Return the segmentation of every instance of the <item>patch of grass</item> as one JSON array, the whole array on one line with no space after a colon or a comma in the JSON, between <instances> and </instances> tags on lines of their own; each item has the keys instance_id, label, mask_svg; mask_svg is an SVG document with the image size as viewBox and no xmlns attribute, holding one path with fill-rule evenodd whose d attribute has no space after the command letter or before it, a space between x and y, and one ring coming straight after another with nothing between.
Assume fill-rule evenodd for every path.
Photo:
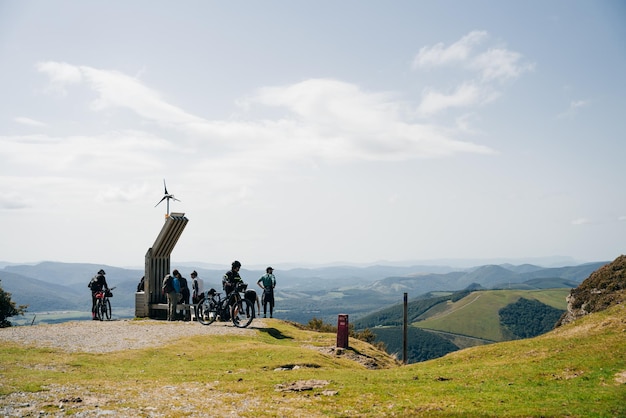
<instances>
[{"instance_id":1,"label":"patch of grass","mask_svg":"<svg viewBox=\"0 0 626 418\"><path fill-rule=\"evenodd\" d=\"M130 350L104 354L65 353L52 349L23 348L15 344L0 343L0 404L6 405L8 397L15 392L39 391L57 385L65 386L68 396L83 396L84 403L68 406L66 412L78 414L94 407L88 400L98 392L98 410L109 410L120 414L146 416L152 413L178 417L203 414L218 416L380 416L552 416L605 417L626 415L626 385L616 380L616 376L626 370L626 307L618 306L607 311L592 315L540 337L470 348L427 362L403 366L365 342L350 339L351 349L344 352L322 349L335 346L336 334L307 331L277 320L271 321L271 327L260 331L254 336L193 336L156 349ZM299 392L276 392L277 385L314 380L323 380L322 386ZM358 354L375 358L384 368L371 371L349 357Z\"/></svg>"}]
</instances>

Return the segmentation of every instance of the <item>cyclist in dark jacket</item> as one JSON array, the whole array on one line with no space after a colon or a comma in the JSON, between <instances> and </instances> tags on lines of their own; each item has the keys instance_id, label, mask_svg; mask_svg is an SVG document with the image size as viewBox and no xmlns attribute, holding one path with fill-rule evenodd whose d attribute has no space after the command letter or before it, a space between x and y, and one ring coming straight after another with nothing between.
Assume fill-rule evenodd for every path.
<instances>
[{"instance_id":1,"label":"cyclist in dark jacket","mask_svg":"<svg viewBox=\"0 0 626 418\"><path fill-rule=\"evenodd\" d=\"M189 305L190 293L190 288L189 290L187 279L180 274L178 270L174 270L173 274L178 278L180 285L181 292L180 303ZM191 315L189 308L185 307L182 311L182 316L184 321L190 321Z\"/></svg>"},{"instance_id":2,"label":"cyclist in dark jacket","mask_svg":"<svg viewBox=\"0 0 626 418\"><path fill-rule=\"evenodd\" d=\"M91 291L92 295L92 320L96 320L96 303L97 299L96 297L96 293L102 291L108 292L109 290L106 280L105 276L106 272L102 269L98 271L97 275L92 278L88 285Z\"/></svg>"},{"instance_id":3,"label":"cyclist in dark jacket","mask_svg":"<svg viewBox=\"0 0 626 418\"><path fill-rule=\"evenodd\" d=\"M241 263L236 260L231 264L231 270L225 273L222 281L223 289L226 294L226 300L230 299L229 297L232 292L236 290L237 284L241 283L242 279L239 274L239 271L241 267Z\"/></svg>"}]
</instances>

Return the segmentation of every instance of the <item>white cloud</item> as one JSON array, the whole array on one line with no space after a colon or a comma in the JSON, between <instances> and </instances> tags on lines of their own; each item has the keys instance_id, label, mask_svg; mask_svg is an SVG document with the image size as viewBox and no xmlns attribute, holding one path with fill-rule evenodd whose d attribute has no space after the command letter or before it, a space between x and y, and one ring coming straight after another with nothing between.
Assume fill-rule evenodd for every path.
<instances>
[{"instance_id":1,"label":"white cloud","mask_svg":"<svg viewBox=\"0 0 626 418\"><path fill-rule=\"evenodd\" d=\"M483 81L488 82L493 80L504 81L517 78L523 73L534 69L534 64L521 64L522 55L519 53L500 48L495 48L480 54L469 63L469 68L474 69L480 73Z\"/></svg>"},{"instance_id":2,"label":"white cloud","mask_svg":"<svg viewBox=\"0 0 626 418\"><path fill-rule=\"evenodd\" d=\"M479 45L489 37L486 31L473 31L463 37L458 41L445 48L445 43L439 43L433 46L422 47L413 61L413 68L426 67L434 67L453 63L466 61L475 47Z\"/></svg>"},{"instance_id":3,"label":"white cloud","mask_svg":"<svg viewBox=\"0 0 626 418\"><path fill-rule=\"evenodd\" d=\"M469 113L459 116L456 120L456 126L458 130L462 132L466 132L473 135L479 133L473 126L476 119L478 119L476 113Z\"/></svg>"},{"instance_id":4,"label":"white cloud","mask_svg":"<svg viewBox=\"0 0 626 418\"><path fill-rule=\"evenodd\" d=\"M624 216L620 216L618 217L618 221L626 221L626 215Z\"/></svg>"},{"instance_id":5,"label":"white cloud","mask_svg":"<svg viewBox=\"0 0 626 418\"><path fill-rule=\"evenodd\" d=\"M522 62L522 54L502 47L491 47L482 52L473 52L490 37L486 31L472 31L453 44L446 48L444 43L439 43L431 47L422 47L413 61L413 69L435 67L453 64L458 64L463 68L478 72L484 81L501 80L516 78L523 73L534 69L534 64Z\"/></svg>"},{"instance_id":6,"label":"white cloud","mask_svg":"<svg viewBox=\"0 0 626 418\"><path fill-rule=\"evenodd\" d=\"M78 125L81 131L59 134L0 135L0 158L6 171L14 174L14 178L0 177L4 192L0 207L59 213L72 206L125 204L130 207L147 200L156 204L160 192L154 184L154 177L171 179L189 190L201 190L212 199L202 198L202 205L245 205L253 191L272 174L302 164L312 168L323 162L390 161L445 157L460 153L493 154L489 147L457 139L458 128L416 122L410 118L413 105L388 92L369 92L354 84L332 79L311 79L289 85L262 87L239 102L246 108L238 117L221 120L207 120L167 102L158 91L145 85L142 81L119 72L61 63L39 63L37 68L50 79L50 89L86 97L78 88L97 93L97 99L83 108L88 112L105 112L111 123L93 128L87 124ZM137 128L109 130L109 126L116 126L116 109L128 109L133 113L122 115L124 126L134 118ZM26 199L20 197L20 190L38 190ZM71 118L81 118L73 105ZM273 119L267 118L268 113L282 115Z\"/></svg>"},{"instance_id":7,"label":"white cloud","mask_svg":"<svg viewBox=\"0 0 626 418\"><path fill-rule=\"evenodd\" d=\"M576 100L570 102L568 109L558 115L559 118L570 118L575 117L579 110L580 109L589 105L589 102L585 100Z\"/></svg>"},{"instance_id":8,"label":"white cloud","mask_svg":"<svg viewBox=\"0 0 626 418\"><path fill-rule=\"evenodd\" d=\"M333 159L400 160L418 157L446 156L458 152L492 153L487 147L458 141L448 136L443 128L413 122L402 119L401 115L405 113L405 105L393 99L391 94L364 92L355 85L335 80L321 79L314 79L287 86L260 89L257 95L249 99L248 102L286 108L297 116L296 121L304 137L291 139L301 143L305 148L321 157Z\"/></svg>"},{"instance_id":9,"label":"white cloud","mask_svg":"<svg viewBox=\"0 0 626 418\"><path fill-rule=\"evenodd\" d=\"M13 120L18 123L21 124L36 127L44 127L48 125L44 123L27 117L17 117Z\"/></svg>"},{"instance_id":10,"label":"white cloud","mask_svg":"<svg viewBox=\"0 0 626 418\"><path fill-rule=\"evenodd\" d=\"M455 88L453 93L445 94L434 86L428 87L423 95L422 101L418 108L418 113L422 115L431 115L452 108L466 108L476 105L481 105L493 101L501 95L500 86L503 82L519 78L523 73L534 70L534 64L524 62L521 54L502 47L489 47L480 51L480 46L490 38L486 31L473 31L463 37L458 41L447 47L442 42L430 47L422 47L413 61L413 69L420 69L456 65L456 69L462 76L469 71L465 79Z\"/></svg>"},{"instance_id":11,"label":"white cloud","mask_svg":"<svg viewBox=\"0 0 626 418\"><path fill-rule=\"evenodd\" d=\"M472 83L466 83L460 86L452 93L447 95L434 90L426 91L423 96L422 100L417 110L419 114L428 116L449 108L461 108L470 107L474 105L484 104L496 99L498 95L497 92Z\"/></svg>"},{"instance_id":12,"label":"white cloud","mask_svg":"<svg viewBox=\"0 0 626 418\"><path fill-rule=\"evenodd\" d=\"M45 62L41 62L36 65L38 71L45 73L49 76L52 83L67 84L71 84L80 83L82 80L82 74L78 67L66 63L50 61Z\"/></svg>"},{"instance_id":13,"label":"white cloud","mask_svg":"<svg viewBox=\"0 0 626 418\"><path fill-rule=\"evenodd\" d=\"M117 107L130 109L146 119L166 124L187 124L203 122L202 119L189 114L163 100L158 93L142 84L139 80L116 71L96 69L88 66L74 66L66 63L44 62L37 65L39 71L49 76L51 84L49 88L53 90L64 89L65 84L74 84L85 83L93 90L99 94L98 98L91 103L91 108L96 111Z\"/></svg>"},{"instance_id":14,"label":"white cloud","mask_svg":"<svg viewBox=\"0 0 626 418\"><path fill-rule=\"evenodd\" d=\"M115 108L128 108L144 119L177 129L184 137L178 138L177 148L193 143L194 148L207 149L221 159L241 162L246 159L252 166L259 165L258 160L290 162L296 159L319 158L329 160L404 160L413 158L446 156L461 152L488 153L494 152L487 147L457 140L447 128L415 123L401 116L409 113L407 105L395 99L393 94L366 92L356 85L332 79L310 79L291 85L260 88L254 95L241 101L247 111L241 119L210 121L196 116L168 103L154 90L143 85L141 81L118 72L82 66L74 67L65 64L45 63L40 65L55 83L66 79L73 82L80 81L98 93L98 99L90 105L93 111ZM274 120L255 117L257 109L277 108L287 112L284 117ZM76 69L81 76L68 77L64 74L77 74L71 68Z\"/></svg>"},{"instance_id":15,"label":"white cloud","mask_svg":"<svg viewBox=\"0 0 626 418\"><path fill-rule=\"evenodd\" d=\"M92 104L93 110L100 110L117 107L127 108L147 119L166 124L186 124L203 122L201 118L191 115L177 107L172 105L161 99L158 93L144 85L138 80L119 72L95 69L90 67L81 66L80 68L86 80L95 91L99 93L99 97Z\"/></svg>"},{"instance_id":16,"label":"white cloud","mask_svg":"<svg viewBox=\"0 0 626 418\"><path fill-rule=\"evenodd\" d=\"M46 62L41 62L36 65L36 69L40 72L45 73L50 79L50 83L48 86L47 91L55 93L64 96L68 93L64 87L69 84L79 84L82 80L82 75L80 70L75 66L65 63L50 61Z\"/></svg>"},{"instance_id":17,"label":"white cloud","mask_svg":"<svg viewBox=\"0 0 626 418\"><path fill-rule=\"evenodd\" d=\"M95 199L97 203L107 203L112 201L123 202L129 202L140 198L144 198L147 194L147 188L145 184L140 185L131 185L126 188L123 188L114 186L110 186L98 193Z\"/></svg>"},{"instance_id":18,"label":"white cloud","mask_svg":"<svg viewBox=\"0 0 626 418\"><path fill-rule=\"evenodd\" d=\"M95 136L84 136L52 137L44 135L32 136L0 136L0 156L9 172L18 173L36 173L44 177L57 176L66 176L70 178L83 177L104 178L111 176L110 167L122 167L123 173L131 173L142 170L158 168L161 164L162 155L172 152L176 147L159 137L134 131L121 131Z\"/></svg>"},{"instance_id":19,"label":"white cloud","mask_svg":"<svg viewBox=\"0 0 626 418\"><path fill-rule=\"evenodd\" d=\"M578 226L579 225L591 224L590 223L592 222L588 219L583 217L579 218L578 218L571 221L572 225Z\"/></svg>"}]
</instances>

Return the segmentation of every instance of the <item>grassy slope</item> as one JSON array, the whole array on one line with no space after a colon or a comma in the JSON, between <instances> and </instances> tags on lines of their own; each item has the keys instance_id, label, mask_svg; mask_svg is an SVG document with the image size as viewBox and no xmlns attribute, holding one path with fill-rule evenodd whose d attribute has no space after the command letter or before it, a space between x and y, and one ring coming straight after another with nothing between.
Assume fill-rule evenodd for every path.
<instances>
[{"instance_id":1,"label":"grassy slope","mask_svg":"<svg viewBox=\"0 0 626 418\"><path fill-rule=\"evenodd\" d=\"M528 299L534 299L558 309L566 309L566 297L571 289L551 289L547 290L499 290L474 292L459 301L439 304L421 316L419 321L412 325L422 328L442 331L495 341L504 341L510 339L505 335L500 325L498 311L507 305L515 302L521 297Z\"/></svg>"},{"instance_id":2,"label":"grassy slope","mask_svg":"<svg viewBox=\"0 0 626 418\"><path fill-rule=\"evenodd\" d=\"M201 415L228 416L235 410L239 416L469 416L556 416L595 417L626 416L626 307L618 306L607 311L592 315L537 338L495 344L463 350L439 359L407 366L399 366L367 344L350 340L351 347L360 352L378 358L387 368L371 371L343 356L328 354L309 348L332 346L335 342L335 335L303 331L276 320L271 322L273 327L259 332L255 337L230 336L189 338L159 349L131 350L107 354L61 353L52 349L34 349L0 342L0 404L6 404L16 391L46 391L47 385L60 384L67 388L67 397L82 396L84 402L66 405L67 413L116 411L131 416L197 416ZM294 393L277 392L274 385L308 379L324 379L330 383L323 388ZM103 391L97 407L90 407L87 394L97 390ZM295 364L314 366L287 371L275 371L276 367ZM59 413L58 399L44 409L51 413ZM322 390L338 391L335 395L323 395ZM207 402L203 393L216 399Z\"/></svg>"}]
</instances>

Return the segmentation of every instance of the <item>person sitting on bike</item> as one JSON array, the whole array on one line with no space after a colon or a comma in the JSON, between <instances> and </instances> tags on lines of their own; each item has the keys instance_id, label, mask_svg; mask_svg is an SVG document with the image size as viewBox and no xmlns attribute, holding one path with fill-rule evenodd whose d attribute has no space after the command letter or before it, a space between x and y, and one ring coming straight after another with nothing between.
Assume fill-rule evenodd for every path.
<instances>
[{"instance_id":1,"label":"person sitting on bike","mask_svg":"<svg viewBox=\"0 0 626 418\"><path fill-rule=\"evenodd\" d=\"M241 267L241 263L236 260L231 264L231 270L225 273L222 281L223 289L226 295L226 300L229 301L231 295L236 289L238 284L242 283L242 279L239 273Z\"/></svg>"},{"instance_id":2,"label":"person sitting on bike","mask_svg":"<svg viewBox=\"0 0 626 418\"><path fill-rule=\"evenodd\" d=\"M101 291L109 292L109 289L106 280L105 276L106 272L102 269L98 271L97 275L92 278L88 285L92 293L92 320L96 320L96 300L97 302L96 294Z\"/></svg>"}]
</instances>

